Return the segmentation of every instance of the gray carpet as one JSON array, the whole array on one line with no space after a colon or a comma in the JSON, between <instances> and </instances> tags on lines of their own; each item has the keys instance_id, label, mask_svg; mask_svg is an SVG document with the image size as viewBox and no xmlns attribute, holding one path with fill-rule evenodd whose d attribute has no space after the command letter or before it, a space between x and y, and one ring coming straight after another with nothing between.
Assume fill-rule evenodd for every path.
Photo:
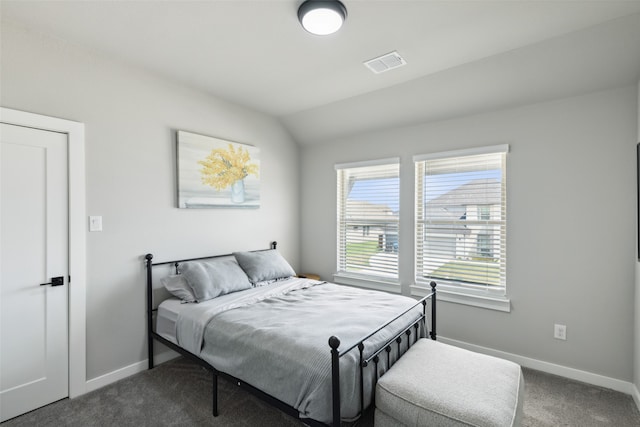
<instances>
[{"instance_id":1,"label":"gray carpet","mask_svg":"<svg viewBox=\"0 0 640 427\"><path fill-rule=\"evenodd\" d=\"M183 357L164 364L151 371L146 371L72 400L66 399L3 423L2 427L33 426L206 426L302 426L300 422L282 413L227 382L220 379L219 409L220 415L216 418L211 417L211 374ZM529 369L524 369L525 381L525 398L523 427L576 426L640 426L640 414L632 398L622 393L569 380ZM370 418L359 424L365 426L371 425Z\"/></svg>"}]
</instances>

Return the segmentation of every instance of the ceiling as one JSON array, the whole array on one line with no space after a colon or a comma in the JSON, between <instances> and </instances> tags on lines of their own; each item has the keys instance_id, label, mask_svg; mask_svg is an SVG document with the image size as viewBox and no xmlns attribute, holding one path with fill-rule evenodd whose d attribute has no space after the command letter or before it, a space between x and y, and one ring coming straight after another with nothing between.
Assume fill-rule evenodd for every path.
<instances>
[{"instance_id":1,"label":"ceiling","mask_svg":"<svg viewBox=\"0 0 640 427\"><path fill-rule=\"evenodd\" d=\"M509 107L635 83L640 79L640 1L590 1L573 0L541 1L511 0L494 1L478 0L460 1L342 0L348 10L347 22L337 34L321 37L306 33L298 23L296 12L301 0L119 1L1 1L2 19L124 61L230 101L278 117L300 144L331 141L354 134ZM376 76L362 62L395 50L407 61L407 65Z\"/></svg>"}]
</instances>

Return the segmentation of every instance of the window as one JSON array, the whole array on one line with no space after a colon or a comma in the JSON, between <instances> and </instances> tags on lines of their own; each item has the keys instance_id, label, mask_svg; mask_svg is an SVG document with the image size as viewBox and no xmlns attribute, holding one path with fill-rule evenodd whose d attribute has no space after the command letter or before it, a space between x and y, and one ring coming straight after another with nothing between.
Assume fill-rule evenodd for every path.
<instances>
[{"instance_id":1,"label":"window","mask_svg":"<svg viewBox=\"0 0 640 427\"><path fill-rule=\"evenodd\" d=\"M491 234L477 234L477 240L478 256L482 258L491 259L493 258L492 246L491 241Z\"/></svg>"},{"instance_id":2,"label":"window","mask_svg":"<svg viewBox=\"0 0 640 427\"><path fill-rule=\"evenodd\" d=\"M501 297L505 301L506 285L506 156L508 145L465 150L414 157L416 182L416 214L415 218L416 248L415 258L416 274L416 288L425 288L432 279L438 283L440 290L481 297Z\"/></svg>"},{"instance_id":3,"label":"window","mask_svg":"<svg viewBox=\"0 0 640 427\"><path fill-rule=\"evenodd\" d=\"M399 213L399 158L375 161L344 164L336 165L337 175L337 272L334 278L337 282L388 290L399 291L398 278L398 235Z\"/></svg>"},{"instance_id":4,"label":"window","mask_svg":"<svg viewBox=\"0 0 640 427\"><path fill-rule=\"evenodd\" d=\"M490 212L491 210L491 206L489 205L479 205L478 208L478 219L481 220L490 220L491 218Z\"/></svg>"}]
</instances>

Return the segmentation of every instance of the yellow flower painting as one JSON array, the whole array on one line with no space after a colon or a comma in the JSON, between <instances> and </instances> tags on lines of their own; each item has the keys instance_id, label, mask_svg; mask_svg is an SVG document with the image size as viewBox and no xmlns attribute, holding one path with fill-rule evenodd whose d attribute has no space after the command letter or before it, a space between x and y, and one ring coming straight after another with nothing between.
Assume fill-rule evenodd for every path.
<instances>
[{"instance_id":1,"label":"yellow flower painting","mask_svg":"<svg viewBox=\"0 0 640 427\"><path fill-rule=\"evenodd\" d=\"M201 166L201 175L202 183L212 187L220 191L230 186L239 180L246 178L249 174L258 175L258 167L255 163L251 163L251 158L248 150L244 149L240 146L238 149L234 148L234 144L230 143L226 149L219 148L211 150L205 160L197 161Z\"/></svg>"},{"instance_id":2,"label":"yellow flower painting","mask_svg":"<svg viewBox=\"0 0 640 427\"><path fill-rule=\"evenodd\" d=\"M217 207L236 208L258 208L260 200L260 162L259 149L250 145L232 142L217 138L181 131L177 131L178 157L178 207L183 208L213 208Z\"/></svg>"}]
</instances>

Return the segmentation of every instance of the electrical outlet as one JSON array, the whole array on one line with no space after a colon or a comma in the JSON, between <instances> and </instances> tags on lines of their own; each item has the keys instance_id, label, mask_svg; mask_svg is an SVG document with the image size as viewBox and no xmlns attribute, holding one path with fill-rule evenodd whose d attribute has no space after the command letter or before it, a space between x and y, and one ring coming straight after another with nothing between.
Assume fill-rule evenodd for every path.
<instances>
[{"instance_id":1,"label":"electrical outlet","mask_svg":"<svg viewBox=\"0 0 640 427\"><path fill-rule=\"evenodd\" d=\"M554 338L561 340L566 340L566 325L558 324L554 324Z\"/></svg>"}]
</instances>

